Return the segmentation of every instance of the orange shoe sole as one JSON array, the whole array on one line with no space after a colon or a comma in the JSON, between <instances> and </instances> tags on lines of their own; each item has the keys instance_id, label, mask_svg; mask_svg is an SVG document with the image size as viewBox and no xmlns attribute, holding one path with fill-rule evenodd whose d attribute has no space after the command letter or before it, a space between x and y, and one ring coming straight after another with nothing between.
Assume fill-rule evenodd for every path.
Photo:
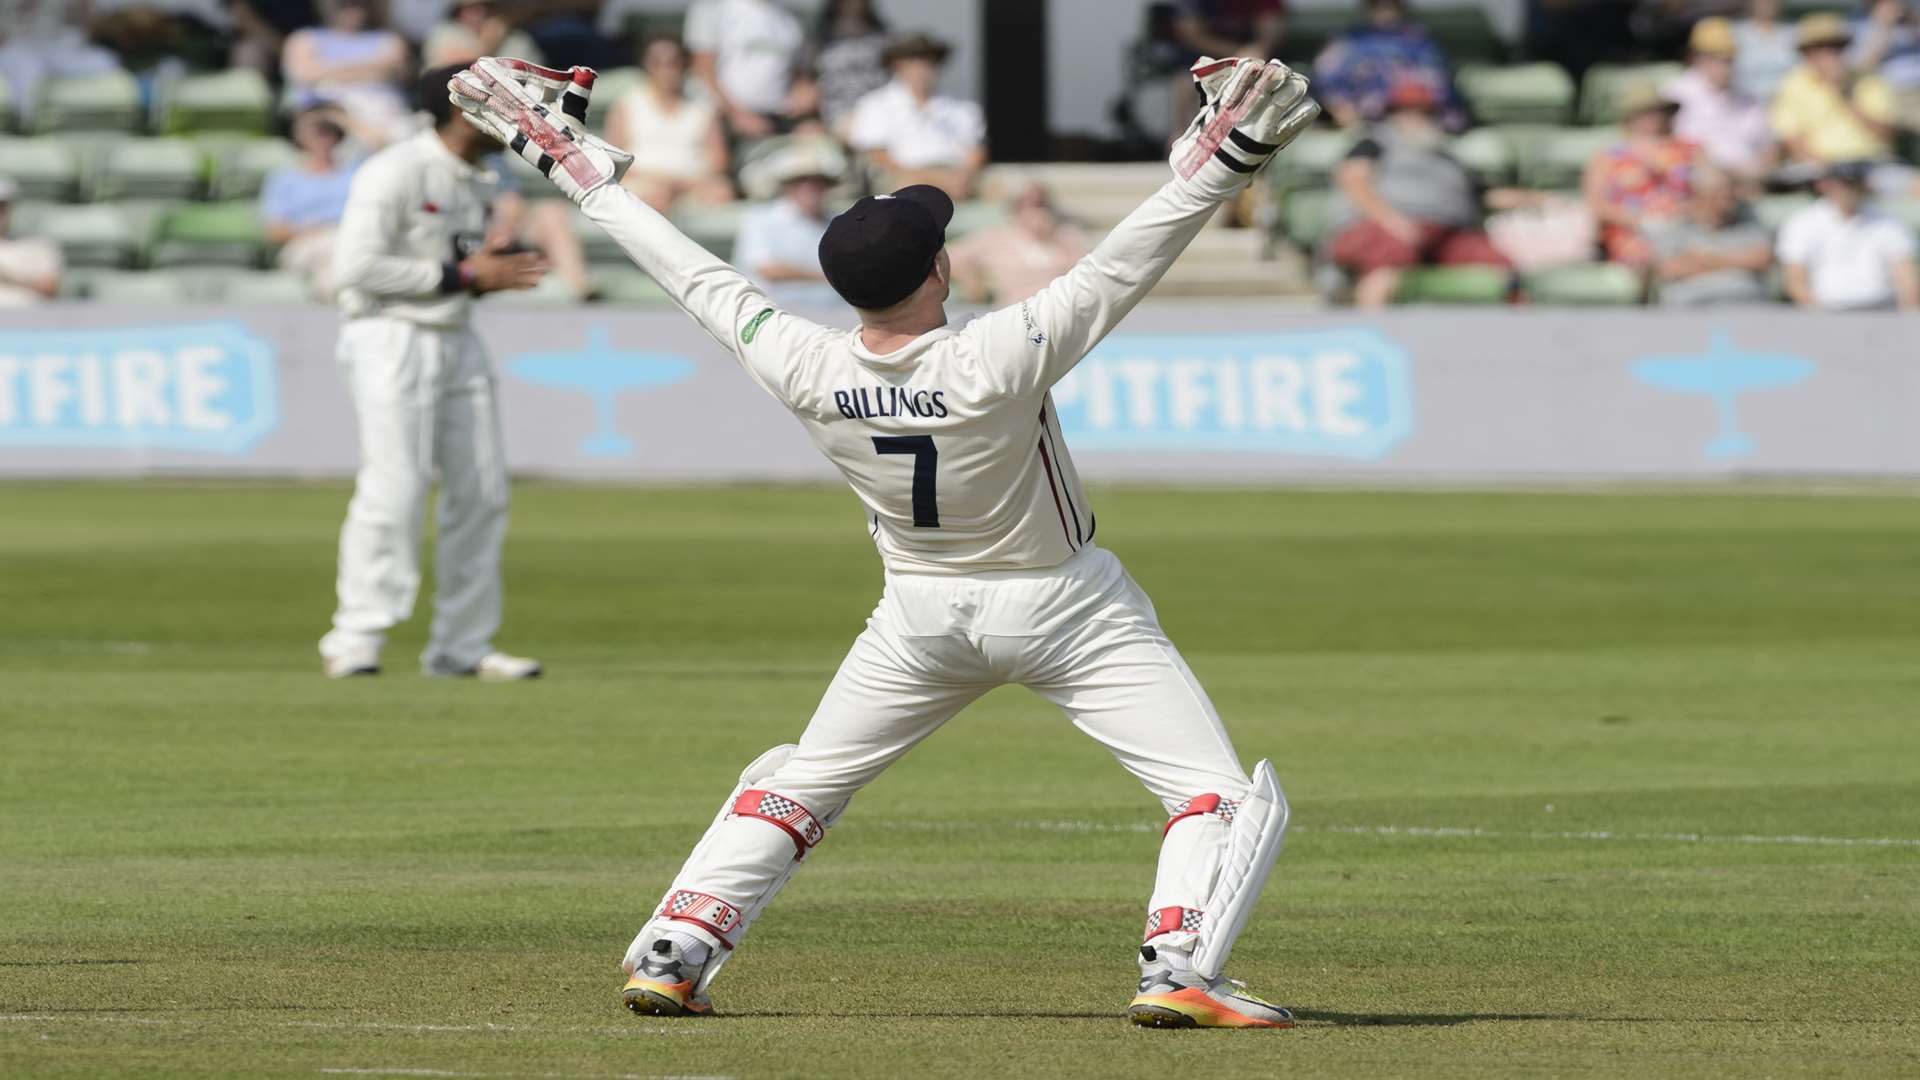
<instances>
[{"instance_id":1,"label":"orange shoe sole","mask_svg":"<svg viewBox=\"0 0 1920 1080\"><path fill-rule=\"evenodd\" d=\"M629 981L623 991L624 1004L636 1014L662 1016L703 1016L712 1014L712 1005L695 1003L690 1000L693 984L689 982L667 983L635 976Z\"/></svg>"},{"instance_id":2,"label":"orange shoe sole","mask_svg":"<svg viewBox=\"0 0 1920 1080\"><path fill-rule=\"evenodd\" d=\"M1292 1021L1269 1021L1240 1014L1209 997L1204 991L1197 988L1187 988L1171 993L1137 996L1129 1005L1129 1018L1138 1026L1161 1028L1291 1028Z\"/></svg>"}]
</instances>

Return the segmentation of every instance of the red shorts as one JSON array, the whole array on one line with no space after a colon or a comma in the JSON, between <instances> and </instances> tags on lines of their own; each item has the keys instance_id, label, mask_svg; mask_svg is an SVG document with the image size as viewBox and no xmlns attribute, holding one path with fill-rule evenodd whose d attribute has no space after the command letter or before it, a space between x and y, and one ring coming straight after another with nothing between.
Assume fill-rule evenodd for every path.
<instances>
[{"instance_id":1,"label":"red shorts","mask_svg":"<svg viewBox=\"0 0 1920 1080\"><path fill-rule=\"evenodd\" d=\"M1409 244L1393 235L1378 223L1368 220L1344 228L1333 238L1329 251L1333 263L1361 275L1385 268L1404 268L1422 265L1486 265L1507 268L1511 262L1494 246L1485 231L1424 224L1418 243Z\"/></svg>"}]
</instances>

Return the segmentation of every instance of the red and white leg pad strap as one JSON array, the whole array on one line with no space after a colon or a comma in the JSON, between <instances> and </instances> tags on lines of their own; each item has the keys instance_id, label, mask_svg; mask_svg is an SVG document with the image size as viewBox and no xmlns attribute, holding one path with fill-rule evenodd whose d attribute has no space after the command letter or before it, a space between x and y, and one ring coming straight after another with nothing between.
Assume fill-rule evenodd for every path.
<instances>
[{"instance_id":1,"label":"red and white leg pad strap","mask_svg":"<svg viewBox=\"0 0 1920 1080\"><path fill-rule=\"evenodd\" d=\"M1151 941L1155 938L1170 933L1196 933L1200 930L1204 914L1202 910L1177 906L1170 906L1151 912L1148 919L1144 941Z\"/></svg>"},{"instance_id":2,"label":"red and white leg pad strap","mask_svg":"<svg viewBox=\"0 0 1920 1080\"><path fill-rule=\"evenodd\" d=\"M730 816L751 817L766 821L786 832L795 844L795 858L800 859L823 838L824 828L811 812L797 802L772 791L761 789L749 789L739 793L730 805Z\"/></svg>"},{"instance_id":3,"label":"red and white leg pad strap","mask_svg":"<svg viewBox=\"0 0 1920 1080\"><path fill-rule=\"evenodd\" d=\"M731 950L734 946L728 935L741 927L744 916L739 908L713 896L689 890L675 890L668 895L656 915L661 918L693 924L704 929L717 938L724 949Z\"/></svg>"},{"instance_id":4,"label":"red and white leg pad strap","mask_svg":"<svg viewBox=\"0 0 1920 1080\"><path fill-rule=\"evenodd\" d=\"M1208 814L1216 815L1229 825L1233 822L1240 803L1215 794L1210 793L1194 797L1178 805L1163 830L1163 837L1178 823L1186 818Z\"/></svg>"}]
</instances>

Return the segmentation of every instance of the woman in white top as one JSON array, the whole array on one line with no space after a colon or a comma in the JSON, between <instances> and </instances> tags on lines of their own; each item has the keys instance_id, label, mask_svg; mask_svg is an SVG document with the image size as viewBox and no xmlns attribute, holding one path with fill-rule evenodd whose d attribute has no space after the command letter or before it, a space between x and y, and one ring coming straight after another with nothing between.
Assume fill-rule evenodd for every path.
<instances>
[{"instance_id":1,"label":"woman in white top","mask_svg":"<svg viewBox=\"0 0 1920 1080\"><path fill-rule=\"evenodd\" d=\"M641 60L647 79L617 101L608 114L607 137L616 145L629 149L636 157L622 184L662 214L683 198L705 205L727 203L735 197L729 173L729 152L717 109L708 101L690 99L685 92L689 65L688 51L678 39L658 38L645 45Z\"/></svg>"}]
</instances>

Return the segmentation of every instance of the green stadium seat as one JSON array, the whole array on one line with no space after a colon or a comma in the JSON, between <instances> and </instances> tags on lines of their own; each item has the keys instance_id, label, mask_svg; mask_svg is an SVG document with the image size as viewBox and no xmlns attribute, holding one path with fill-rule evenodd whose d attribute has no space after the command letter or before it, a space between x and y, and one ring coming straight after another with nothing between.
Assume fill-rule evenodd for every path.
<instances>
[{"instance_id":1,"label":"green stadium seat","mask_svg":"<svg viewBox=\"0 0 1920 1080\"><path fill-rule=\"evenodd\" d=\"M1332 38L1352 27L1361 20L1352 6L1315 6L1293 5L1287 14L1285 35L1280 48L1281 58L1290 64L1311 62L1325 47Z\"/></svg>"},{"instance_id":2,"label":"green stadium seat","mask_svg":"<svg viewBox=\"0 0 1920 1080\"><path fill-rule=\"evenodd\" d=\"M187 275L169 272L96 271L75 275L80 295L94 302L147 306L175 306L192 303L196 300L189 287L193 280Z\"/></svg>"},{"instance_id":3,"label":"green stadium seat","mask_svg":"<svg viewBox=\"0 0 1920 1080\"><path fill-rule=\"evenodd\" d=\"M1802 192L1765 195L1753 202L1750 207L1754 220L1765 228L1777 232L1788 218L1815 201L1815 196Z\"/></svg>"},{"instance_id":4,"label":"green stadium seat","mask_svg":"<svg viewBox=\"0 0 1920 1080\"><path fill-rule=\"evenodd\" d=\"M296 274L277 271L252 272L243 271L233 273L200 275L209 287L198 297L203 301L237 307L302 304L314 303L304 280Z\"/></svg>"},{"instance_id":5,"label":"green stadium seat","mask_svg":"<svg viewBox=\"0 0 1920 1080\"><path fill-rule=\"evenodd\" d=\"M1294 190L1286 196L1283 214L1283 228L1286 236L1298 246L1309 251L1317 249L1329 229L1329 212L1332 193L1327 189Z\"/></svg>"},{"instance_id":6,"label":"green stadium seat","mask_svg":"<svg viewBox=\"0 0 1920 1080\"><path fill-rule=\"evenodd\" d=\"M1619 306L1641 304L1645 290L1640 274L1631 268L1615 263L1584 263L1544 268L1524 274L1524 287L1530 301L1534 304L1556 306Z\"/></svg>"},{"instance_id":7,"label":"green stadium seat","mask_svg":"<svg viewBox=\"0 0 1920 1080\"><path fill-rule=\"evenodd\" d=\"M595 269L592 282L600 300L606 303L618 305L659 306L672 304L668 294L647 274L635 267Z\"/></svg>"},{"instance_id":8,"label":"green stadium seat","mask_svg":"<svg viewBox=\"0 0 1920 1080\"><path fill-rule=\"evenodd\" d=\"M247 200L218 203L188 204L172 208L161 215L154 232L155 242L150 262L157 267L182 266L223 266L253 268L262 265L270 246L264 234L255 202Z\"/></svg>"},{"instance_id":9,"label":"green stadium seat","mask_svg":"<svg viewBox=\"0 0 1920 1080\"><path fill-rule=\"evenodd\" d=\"M630 91L643 83L646 76L639 67L623 67L602 72L597 77L589 104L588 125L594 132L604 134L606 117L612 106Z\"/></svg>"},{"instance_id":10,"label":"green stadium seat","mask_svg":"<svg viewBox=\"0 0 1920 1080\"><path fill-rule=\"evenodd\" d=\"M673 222L680 230L722 259L730 259L741 219L748 209L748 204L733 203L716 206L677 206L672 215Z\"/></svg>"},{"instance_id":11,"label":"green stadium seat","mask_svg":"<svg viewBox=\"0 0 1920 1080\"><path fill-rule=\"evenodd\" d=\"M19 185L22 199L68 201L75 199L80 193L81 168L79 159L72 149L61 142L40 138L0 137L0 175L10 176Z\"/></svg>"},{"instance_id":12,"label":"green stadium seat","mask_svg":"<svg viewBox=\"0 0 1920 1080\"><path fill-rule=\"evenodd\" d=\"M192 199L202 194L205 186L206 162L200 149L191 141L179 138L124 139L107 151L94 192L97 199L143 198Z\"/></svg>"},{"instance_id":13,"label":"green stadium seat","mask_svg":"<svg viewBox=\"0 0 1920 1080\"><path fill-rule=\"evenodd\" d=\"M1482 184L1488 186L1503 186L1513 183L1516 170L1516 159L1513 147L1501 130L1492 128L1475 128L1455 138L1449 147L1453 156L1469 169Z\"/></svg>"},{"instance_id":14,"label":"green stadium seat","mask_svg":"<svg viewBox=\"0 0 1920 1080\"><path fill-rule=\"evenodd\" d=\"M1359 137L1356 133L1325 127L1316 127L1303 132L1276 160L1275 180L1290 189L1324 188L1330 185L1333 172L1345 157Z\"/></svg>"},{"instance_id":15,"label":"green stadium seat","mask_svg":"<svg viewBox=\"0 0 1920 1080\"><path fill-rule=\"evenodd\" d=\"M145 117L138 84L132 76L122 71L94 76L51 79L42 87L33 127L38 132L67 132L80 130L133 131L145 127Z\"/></svg>"},{"instance_id":16,"label":"green stadium seat","mask_svg":"<svg viewBox=\"0 0 1920 1080\"><path fill-rule=\"evenodd\" d=\"M969 200L956 203L954 216L947 230L948 239L959 239L973 232L1002 225L1008 220L1009 214L1004 202L983 200Z\"/></svg>"},{"instance_id":17,"label":"green stadium seat","mask_svg":"<svg viewBox=\"0 0 1920 1080\"><path fill-rule=\"evenodd\" d=\"M51 240L61 248L66 261L70 266L112 269L137 266L147 246L148 233L138 219L118 207L103 205L77 206L42 206L23 216L17 227L21 233Z\"/></svg>"},{"instance_id":18,"label":"green stadium seat","mask_svg":"<svg viewBox=\"0 0 1920 1080\"><path fill-rule=\"evenodd\" d=\"M1684 69L1682 64L1672 62L1633 65L1600 64L1589 69L1581 85L1579 116L1582 123L1596 125L1617 123L1621 118L1617 108L1618 96L1627 87L1644 81L1663 86Z\"/></svg>"},{"instance_id":19,"label":"green stadium seat","mask_svg":"<svg viewBox=\"0 0 1920 1080\"><path fill-rule=\"evenodd\" d=\"M1395 304L1502 304L1508 301L1512 283L1511 272L1502 268L1482 266L1434 266L1412 268L1402 272L1395 293Z\"/></svg>"},{"instance_id":20,"label":"green stadium seat","mask_svg":"<svg viewBox=\"0 0 1920 1080\"><path fill-rule=\"evenodd\" d=\"M1502 59L1506 50L1483 6L1476 4L1458 4L1443 6L1430 6L1423 4L1414 9L1414 17L1442 47L1455 65L1473 62L1493 62Z\"/></svg>"},{"instance_id":21,"label":"green stadium seat","mask_svg":"<svg viewBox=\"0 0 1920 1080\"><path fill-rule=\"evenodd\" d=\"M1566 123L1572 116L1575 91L1574 84L1564 69L1552 63L1535 63L1512 66L1465 64L1456 75L1456 83L1472 114L1483 124L1537 124L1554 125Z\"/></svg>"},{"instance_id":22,"label":"green stadium seat","mask_svg":"<svg viewBox=\"0 0 1920 1080\"><path fill-rule=\"evenodd\" d=\"M266 175L276 170L297 165L300 160L299 151L288 141L278 138L264 138L230 143L214 157L215 163L211 187L211 197L223 200L250 198L258 196Z\"/></svg>"},{"instance_id":23,"label":"green stadium seat","mask_svg":"<svg viewBox=\"0 0 1920 1080\"><path fill-rule=\"evenodd\" d=\"M224 131L260 135L267 131L275 105L272 89L259 73L248 69L234 69L225 72L185 77L172 84L164 95L162 130L172 134L212 131Z\"/></svg>"},{"instance_id":24,"label":"green stadium seat","mask_svg":"<svg viewBox=\"0 0 1920 1080\"><path fill-rule=\"evenodd\" d=\"M1596 127L1592 128L1564 128L1545 138L1523 164L1522 180L1529 187L1549 189L1579 188L1587 163L1597 154L1620 143L1623 137L1616 127Z\"/></svg>"}]
</instances>

